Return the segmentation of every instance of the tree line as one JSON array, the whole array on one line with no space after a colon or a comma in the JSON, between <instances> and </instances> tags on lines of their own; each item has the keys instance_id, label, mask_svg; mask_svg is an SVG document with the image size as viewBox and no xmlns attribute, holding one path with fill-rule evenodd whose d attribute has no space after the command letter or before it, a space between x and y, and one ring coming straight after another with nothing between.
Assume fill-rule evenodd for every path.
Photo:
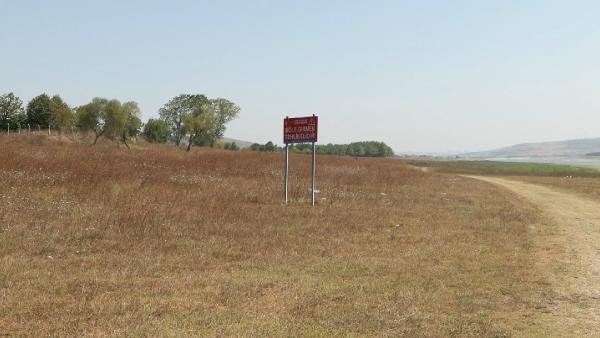
<instances>
[{"instance_id":1,"label":"tree line","mask_svg":"<svg viewBox=\"0 0 600 338\"><path fill-rule=\"evenodd\" d=\"M20 98L11 93L0 95L0 130L41 129L53 129L62 133L76 130L93 135L92 144L96 144L101 137L120 142L129 148L128 141L137 137L141 134L150 142L161 143L171 142L178 146L185 146L188 151L194 146L219 146L229 150L238 150L239 146L234 143L221 144L218 142L225 132L226 124L238 116L241 109L234 103L224 98L210 98L201 94L181 94L171 99L159 109L159 118L149 120L142 124L140 106L134 101L120 102L119 100L96 97L86 104L72 108L58 95L50 96L44 93L35 97L24 106ZM392 148L382 142L366 141L347 144L336 144L316 145L317 154L368 157L386 157L394 155ZM263 145L255 143L251 145L250 150L268 152L282 151L283 148L270 141ZM289 146L290 152L311 153L312 144L294 144Z\"/></svg>"},{"instance_id":2,"label":"tree line","mask_svg":"<svg viewBox=\"0 0 600 338\"><path fill-rule=\"evenodd\" d=\"M0 95L0 127L5 130L24 128L26 127L63 129L69 126L72 121L72 111L60 96L56 95L51 97L45 94L40 95L31 100L25 108L20 98L11 93Z\"/></svg>"},{"instance_id":3,"label":"tree line","mask_svg":"<svg viewBox=\"0 0 600 338\"><path fill-rule=\"evenodd\" d=\"M213 146L224 134L227 123L239 115L240 109L235 103L223 98L212 99L200 94L184 94L176 96L159 109L159 119L149 119L144 125L140 119L141 112L138 104L134 100L122 103L118 100L96 97L86 104L72 108L58 95L50 96L45 93L35 97L24 106L22 100L12 93L0 95L0 126L1 130L40 129L54 129L61 133L76 130L93 134L93 145L102 137L113 140L117 140L129 147L127 141L142 134L150 141L160 143L172 142L179 146L185 142L188 152L193 145L204 145Z\"/></svg>"},{"instance_id":4,"label":"tree line","mask_svg":"<svg viewBox=\"0 0 600 338\"><path fill-rule=\"evenodd\" d=\"M315 149L317 154L323 154L344 156L367 157L389 157L394 155L393 149L383 142L371 141L362 141L348 144L336 144L316 145ZM267 152L272 152L281 151L285 148L276 145L270 141L263 145L255 143L250 146L251 150ZM289 145L289 151L297 153L310 153L312 150L312 144L308 143L301 143Z\"/></svg>"}]
</instances>

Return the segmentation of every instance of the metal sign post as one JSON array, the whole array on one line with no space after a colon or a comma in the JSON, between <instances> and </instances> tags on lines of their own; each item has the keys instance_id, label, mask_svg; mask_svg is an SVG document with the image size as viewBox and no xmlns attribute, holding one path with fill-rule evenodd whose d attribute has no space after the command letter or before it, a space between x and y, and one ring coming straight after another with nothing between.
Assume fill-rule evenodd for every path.
<instances>
[{"instance_id":1,"label":"metal sign post","mask_svg":"<svg viewBox=\"0 0 600 338\"><path fill-rule=\"evenodd\" d=\"M304 143L308 142L312 143L312 161L311 172L312 176L311 193L311 205L315 206L315 200L316 166L316 146L318 131L318 116L314 115L307 117L292 118L286 117L284 121L285 166L284 173L284 198L286 205L288 202L288 191L289 157L289 144L298 143Z\"/></svg>"},{"instance_id":2,"label":"metal sign post","mask_svg":"<svg viewBox=\"0 0 600 338\"><path fill-rule=\"evenodd\" d=\"M311 202L313 207L315 204L315 187L316 167L316 149L315 142L313 142L312 145L312 190L311 188L312 195Z\"/></svg>"},{"instance_id":3,"label":"metal sign post","mask_svg":"<svg viewBox=\"0 0 600 338\"><path fill-rule=\"evenodd\" d=\"M286 205L288 202L288 178L289 158L289 147L287 143L285 146L285 161L284 180L284 198Z\"/></svg>"}]
</instances>

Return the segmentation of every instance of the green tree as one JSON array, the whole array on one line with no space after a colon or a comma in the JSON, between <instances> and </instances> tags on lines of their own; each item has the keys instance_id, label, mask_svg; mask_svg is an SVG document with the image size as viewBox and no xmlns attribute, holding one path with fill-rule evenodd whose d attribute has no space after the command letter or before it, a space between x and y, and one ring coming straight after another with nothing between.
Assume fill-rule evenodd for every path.
<instances>
[{"instance_id":1,"label":"green tree","mask_svg":"<svg viewBox=\"0 0 600 338\"><path fill-rule=\"evenodd\" d=\"M198 106L208 104L208 99L203 95L197 95L183 94L173 98L160 109L159 112L160 117L168 126L170 130L170 133L176 145L179 146L183 137L185 136L184 123L187 117L193 114L198 108Z\"/></svg>"},{"instance_id":2,"label":"green tree","mask_svg":"<svg viewBox=\"0 0 600 338\"><path fill-rule=\"evenodd\" d=\"M209 140L213 137L216 121L214 112L211 106L207 104L199 104L191 114L186 115L183 124L183 132L188 135L188 142L187 151L190 151L192 144L205 144L206 140Z\"/></svg>"},{"instance_id":3,"label":"green tree","mask_svg":"<svg viewBox=\"0 0 600 338\"><path fill-rule=\"evenodd\" d=\"M355 143L351 143L348 148L349 152L349 155L354 156L359 156L357 157L365 156L365 151L364 147L362 143L357 142Z\"/></svg>"},{"instance_id":4,"label":"green tree","mask_svg":"<svg viewBox=\"0 0 600 338\"><path fill-rule=\"evenodd\" d=\"M60 96L56 95L51 98L49 103L50 117L49 122L51 127L59 130L61 133L72 126L74 122L74 116L73 112L69 106L64 102Z\"/></svg>"},{"instance_id":5,"label":"green tree","mask_svg":"<svg viewBox=\"0 0 600 338\"><path fill-rule=\"evenodd\" d=\"M368 141L366 142L355 142L348 144L337 144L317 145L316 150L318 154L322 154L355 156L384 157L394 156L393 150L383 142ZM293 147L291 151L302 152L310 152L310 144L298 144Z\"/></svg>"},{"instance_id":6,"label":"green tree","mask_svg":"<svg viewBox=\"0 0 600 338\"><path fill-rule=\"evenodd\" d=\"M236 151L240 149L239 146L234 142L230 142L232 143L225 143L224 145L224 149L229 150Z\"/></svg>"},{"instance_id":7,"label":"green tree","mask_svg":"<svg viewBox=\"0 0 600 338\"><path fill-rule=\"evenodd\" d=\"M240 108L235 104L227 99L222 98L210 99L210 104L214 112L215 116L215 125L212 134L212 138L209 140L211 144L222 137L226 129L226 124L234 119L238 116L240 112Z\"/></svg>"},{"instance_id":8,"label":"green tree","mask_svg":"<svg viewBox=\"0 0 600 338\"><path fill-rule=\"evenodd\" d=\"M21 100L11 92L11 93L0 95L0 128L5 131L7 128L14 129L19 128L23 122L24 124L25 118L23 104Z\"/></svg>"},{"instance_id":9,"label":"green tree","mask_svg":"<svg viewBox=\"0 0 600 338\"><path fill-rule=\"evenodd\" d=\"M159 110L160 118L168 125L171 136L176 145L180 145L182 139L187 135L194 145L208 145L213 146L225 132L226 124L239 115L240 108L232 102L224 98L208 99L205 95L195 94L197 95L183 94L173 98ZM206 114L211 115L210 122L210 128L204 127L198 134L190 132L190 125L199 125L201 121L191 122L195 119L207 119ZM188 120L187 127L184 123ZM190 146L188 141L188 149Z\"/></svg>"},{"instance_id":10,"label":"green tree","mask_svg":"<svg viewBox=\"0 0 600 338\"><path fill-rule=\"evenodd\" d=\"M392 148L387 145L383 142L377 142L378 148L378 154L377 156L383 157L387 157L394 156L394 152Z\"/></svg>"},{"instance_id":11,"label":"green tree","mask_svg":"<svg viewBox=\"0 0 600 338\"><path fill-rule=\"evenodd\" d=\"M122 131L122 142L129 148L127 141L130 138L135 138L139 134L142 125L140 117L141 111L137 102L131 101L123 103L122 108L127 118L126 124Z\"/></svg>"},{"instance_id":12,"label":"green tree","mask_svg":"<svg viewBox=\"0 0 600 338\"><path fill-rule=\"evenodd\" d=\"M264 152L274 152L281 151L283 147L280 147L275 144L271 141L269 141L263 145L257 143L253 143L250 147L250 150ZM301 152L303 148L303 144L291 144L289 150L292 152Z\"/></svg>"},{"instance_id":13,"label":"green tree","mask_svg":"<svg viewBox=\"0 0 600 338\"><path fill-rule=\"evenodd\" d=\"M120 139L128 147L127 140L132 134L136 134L139 130L141 125L139 118L139 109L135 102L129 102L123 105L116 99L110 100L103 98L94 98L91 102L77 109L77 126L84 131L93 131L95 135L93 144L96 144L98 140L102 136L112 140Z\"/></svg>"},{"instance_id":14,"label":"green tree","mask_svg":"<svg viewBox=\"0 0 600 338\"><path fill-rule=\"evenodd\" d=\"M264 151L264 146L257 143L253 143L252 145L251 143L250 149L254 151Z\"/></svg>"},{"instance_id":15,"label":"green tree","mask_svg":"<svg viewBox=\"0 0 600 338\"><path fill-rule=\"evenodd\" d=\"M308 143L301 143L297 144L292 144L290 148L291 153L292 152L299 153L310 153L312 150L312 144Z\"/></svg>"},{"instance_id":16,"label":"green tree","mask_svg":"<svg viewBox=\"0 0 600 338\"><path fill-rule=\"evenodd\" d=\"M272 152L276 150L276 146L270 141L269 141L265 144L264 149L264 150L268 152Z\"/></svg>"},{"instance_id":17,"label":"green tree","mask_svg":"<svg viewBox=\"0 0 600 338\"><path fill-rule=\"evenodd\" d=\"M27 122L32 126L37 126L40 128L48 128L50 121L51 112L50 103L51 101L49 96L44 93L34 98L28 103L26 111L27 115Z\"/></svg>"},{"instance_id":18,"label":"green tree","mask_svg":"<svg viewBox=\"0 0 600 338\"><path fill-rule=\"evenodd\" d=\"M103 127L104 131L103 135L107 138L113 140L118 139L122 139L124 133L127 127L128 119L128 115L121 103L121 102L115 99L113 99L107 102L104 117L104 123Z\"/></svg>"},{"instance_id":19,"label":"green tree","mask_svg":"<svg viewBox=\"0 0 600 338\"><path fill-rule=\"evenodd\" d=\"M144 125L143 134L149 141L157 143L166 143L168 139L169 135L169 129L167 125L164 121L157 119L151 119Z\"/></svg>"},{"instance_id":20,"label":"green tree","mask_svg":"<svg viewBox=\"0 0 600 338\"><path fill-rule=\"evenodd\" d=\"M93 144L96 144L98 139L106 132L104 127L105 123L106 109L108 103L108 99L96 97L91 102L76 109L76 126L83 131L93 131L95 136Z\"/></svg>"}]
</instances>

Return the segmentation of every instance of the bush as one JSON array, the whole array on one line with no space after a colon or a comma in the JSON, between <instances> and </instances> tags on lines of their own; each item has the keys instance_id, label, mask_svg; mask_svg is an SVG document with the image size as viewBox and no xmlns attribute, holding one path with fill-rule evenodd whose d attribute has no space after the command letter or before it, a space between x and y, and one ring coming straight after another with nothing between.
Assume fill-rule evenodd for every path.
<instances>
[{"instance_id":1,"label":"bush","mask_svg":"<svg viewBox=\"0 0 600 338\"><path fill-rule=\"evenodd\" d=\"M230 142L232 143L225 143L224 145L224 149L229 150L231 150L236 151L240 149L238 145L234 142Z\"/></svg>"},{"instance_id":2,"label":"bush","mask_svg":"<svg viewBox=\"0 0 600 338\"><path fill-rule=\"evenodd\" d=\"M143 134L149 141L157 143L166 143L169 136L169 129L167 125L164 121L156 119L151 119L144 125Z\"/></svg>"}]
</instances>

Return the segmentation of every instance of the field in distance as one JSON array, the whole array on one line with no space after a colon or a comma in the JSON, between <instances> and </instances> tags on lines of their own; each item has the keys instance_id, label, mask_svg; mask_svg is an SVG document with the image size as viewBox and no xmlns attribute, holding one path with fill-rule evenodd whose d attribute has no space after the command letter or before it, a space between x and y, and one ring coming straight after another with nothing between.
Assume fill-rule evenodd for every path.
<instances>
[{"instance_id":1,"label":"field in distance","mask_svg":"<svg viewBox=\"0 0 600 338\"><path fill-rule=\"evenodd\" d=\"M311 166L308 155L291 155L291 205L282 205L282 158L279 153L238 152L199 148L187 153L168 146L139 145L130 150L112 144L91 146L16 135L0 137L0 318L0 335L191 335L308 335L438 336L459 335L496 336L547 334L553 329L542 313L553 293L536 261L530 228L543 222L538 211L511 192L468 178L424 172L396 159L319 156L317 165L318 205L312 209L307 201Z\"/></svg>"},{"instance_id":2,"label":"field in distance","mask_svg":"<svg viewBox=\"0 0 600 338\"><path fill-rule=\"evenodd\" d=\"M509 176L541 176L564 177L570 176L577 177L600 177L600 170L593 168L562 164L494 161L482 160L448 160L426 159L410 159L407 162L415 166L423 168L427 170L445 173L482 175Z\"/></svg>"},{"instance_id":3,"label":"field in distance","mask_svg":"<svg viewBox=\"0 0 600 338\"><path fill-rule=\"evenodd\" d=\"M600 201L600 170L592 167L544 163L509 162L491 161L447 160L417 159L413 159L406 162L430 172L472 175L495 176L505 176L515 180L537 184L577 194Z\"/></svg>"}]
</instances>

